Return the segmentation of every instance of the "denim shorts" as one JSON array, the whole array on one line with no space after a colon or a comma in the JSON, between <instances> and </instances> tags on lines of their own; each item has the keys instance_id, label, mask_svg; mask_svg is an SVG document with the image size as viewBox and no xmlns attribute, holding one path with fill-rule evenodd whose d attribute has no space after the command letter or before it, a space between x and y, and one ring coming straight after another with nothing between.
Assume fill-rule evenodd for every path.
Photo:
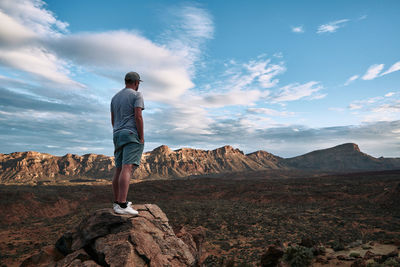
<instances>
[{"instance_id":1,"label":"denim shorts","mask_svg":"<svg viewBox=\"0 0 400 267\"><path fill-rule=\"evenodd\" d=\"M140 165L140 163L144 147L144 144L140 143L137 133L127 129L123 129L113 134L114 151L115 165L117 167L122 167L123 164L131 164Z\"/></svg>"}]
</instances>

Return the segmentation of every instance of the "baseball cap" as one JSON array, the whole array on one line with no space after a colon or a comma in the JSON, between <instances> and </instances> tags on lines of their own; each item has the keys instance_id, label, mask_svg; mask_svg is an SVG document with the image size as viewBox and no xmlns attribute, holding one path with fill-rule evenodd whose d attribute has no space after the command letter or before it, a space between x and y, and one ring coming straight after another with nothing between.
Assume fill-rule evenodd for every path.
<instances>
[{"instance_id":1,"label":"baseball cap","mask_svg":"<svg viewBox=\"0 0 400 267\"><path fill-rule=\"evenodd\" d=\"M142 82L144 81L140 80L140 77L138 73L136 72L128 72L125 77L125 80L129 80L134 81L138 80Z\"/></svg>"}]
</instances>

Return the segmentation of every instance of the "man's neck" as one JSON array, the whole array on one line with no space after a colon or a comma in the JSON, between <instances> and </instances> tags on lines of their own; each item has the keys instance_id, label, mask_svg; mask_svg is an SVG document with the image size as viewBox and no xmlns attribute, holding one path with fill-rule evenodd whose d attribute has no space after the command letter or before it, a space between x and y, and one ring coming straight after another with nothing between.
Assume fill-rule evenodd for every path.
<instances>
[{"instance_id":1,"label":"man's neck","mask_svg":"<svg viewBox=\"0 0 400 267\"><path fill-rule=\"evenodd\" d=\"M137 87L136 89L134 85L126 85L125 89L126 88L129 88L134 90L137 91Z\"/></svg>"}]
</instances>

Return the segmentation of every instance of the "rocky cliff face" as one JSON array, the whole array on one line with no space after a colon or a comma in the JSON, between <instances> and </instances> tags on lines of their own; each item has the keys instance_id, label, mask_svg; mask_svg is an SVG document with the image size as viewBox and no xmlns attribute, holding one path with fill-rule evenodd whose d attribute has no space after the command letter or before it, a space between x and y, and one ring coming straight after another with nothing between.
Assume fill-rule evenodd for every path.
<instances>
[{"instance_id":1,"label":"rocky cliff face","mask_svg":"<svg viewBox=\"0 0 400 267\"><path fill-rule=\"evenodd\" d=\"M174 151L164 145L157 148L143 156L144 161L139 170L139 176L144 177L162 178L177 177L183 177L193 175L238 171L255 170L263 168L264 164L255 161L243 154L243 152L230 146L226 146L213 150L205 150L185 148L179 149Z\"/></svg>"},{"instance_id":2,"label":"rocky cliff face","mask_svg":"<svg viewBox=\"0 0 400 267\"><path fill-rule=\"evenodd\" d=\"M46 153L42 153L31 151L26 152L17 152L9 154L0 154L0 179L2 183L7 183L11 182L24 183L34 182L42 180L51 180L69 177L86 177L109 178L114 166L113 158L102 155L88 154L82 156L70 154L60 157L54 156Z\"/></svg>"},{"instance_id":3,"label":"rocky cliff face","mask_svg":"<svg viewBox=\"0 0 400 267\"><path fill-rule=\"evenodd\" d=\"M135 173L135 178L140 179L166 179L174 177L184 177L194 175L239 171L256 170L267 168L276 168L276 163L269 163L268 159L259 160L255 160L243 154L243 152L230 146L226 146L213 150L205 150L186 148L176 150L172 150L168 147L164 145L143 154L141 165ZM60 157L50 155L50 154L29 151L27 152L17 152L9 154L0 154L0 179L2 183L35 183L39 181L54 180L66 178L82 178L111 179L113 174L114 162L114 158L102 155L88 154L82 156L70 154Z\"/></svg>"},{"instance_id":4,"label":"rocky cliff face","mask_svg":"<svg viewBox=\"0 0 400 267\"><path fill-rule=\"evenodd\" d=\"M111 208L97 210L83 220L77 228L64 234L53 246L43 247L39 253L26 259L20 266L55 266L59 267L74 266L113 266L117 267L130 266L144 267L173 266L198 266L202 251L201 246L205 236L205 229L201 227L188 231L180 229L176 234L169 224L168 219L158 206L152 204L132 205L139 212L139 216L135 217L128 215L119 215L114 213Z\"/></svg>"},{"instance_id":5,"label":"rocky cliff face","mask_svg":"<svg viewBox=\"0 0 400 267\"><path fill-rule=\"evenodd\" d=\"M135 173L135 179L165 179L198 175L232 172L239 172L269 169L302 170L343 171L383 170L400 169L400 158L375 158L360 151L359 147L353 143L348 143L331 148L315 151L292 158L281 158L265 151L257 151L246 155L241 151L230 146L221 147L214 150L206 150L186 148L172 150L167 146L163 145L143 154L141 165ZM9 154L0 154L0 182L4 184L11 183L35 183L47 180L53 181L64 179L79 178L112 179L115 158L102 155L88 154L82 156L70 154L60 157L50 155L50 154L29 151L27 152L17 152Z\"/></svg>"},{"instance_id":6,"label":"rocky cliff face","mask_svg":"<svg viewBox=\"0 0 400 267\"><path fill-rule=\"evenodd\" d=\"M283 158L280 157L272 154L265 151L260 150L255 152L247 154L247 157L262 165L263 166L267 166L272 169L279 169L286 168L286 165Z\"/></svg>"}]
</instances>

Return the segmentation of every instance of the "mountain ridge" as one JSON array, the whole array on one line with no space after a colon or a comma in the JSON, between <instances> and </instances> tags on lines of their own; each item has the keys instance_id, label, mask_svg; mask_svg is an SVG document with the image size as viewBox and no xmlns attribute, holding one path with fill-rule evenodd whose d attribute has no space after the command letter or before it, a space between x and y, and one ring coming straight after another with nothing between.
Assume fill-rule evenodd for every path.
<instances>
[{"instance_id":1,"label":"mountain ridge","mask_svg":"<svg viewBox=\"0 0 400 267\"><path fill-rule=\"evenodd\" d=\"M268 169L281 170L304 170L337 171L343 172L348 171L383 170L400 169L400 158L376 158L362 152L356 143L345 143L330 148L315 150L299 156L288 158L282 158L266 151L260 150L246 154L242 151L229 145L222 146L213 150L207 150L187 148L173 150L164 144L143 154L141 165L135 173L135 178L139 180L152 179L167 179L191 176L235 172L255 171ZM15 152L8 154L0 154L0 180L1 184L18 183L36 183L42 181L52 181L75 178L91 178L109 180L113 177L114 158L100 154L87 153L81 156L69 153L62 156L54 156L50 154L33 151Z\"/></svg>"}]
</instances>

